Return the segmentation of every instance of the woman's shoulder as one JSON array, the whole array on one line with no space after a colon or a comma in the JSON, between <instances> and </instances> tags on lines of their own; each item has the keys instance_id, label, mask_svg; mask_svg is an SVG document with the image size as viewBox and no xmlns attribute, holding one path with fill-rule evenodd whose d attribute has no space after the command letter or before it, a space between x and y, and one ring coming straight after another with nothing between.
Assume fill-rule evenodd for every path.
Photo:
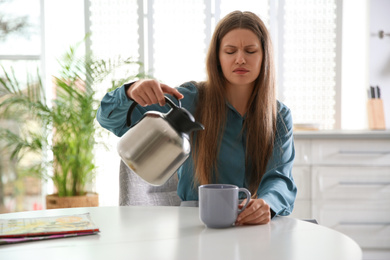
<instances>
[{"instance_id":1,"label":"woman's shoulder","mask_svg":"<svg viewBox=\"0 0 390 260\"><path fill-rule=\"evenodd\" d=\"M200 83L195 81L190 81L186 82L177 87L177 88L181 93L181 91L189 93L196 94L200 91L199 90Z\"/></svg>"},{"instance_id":2,"label":"woman's shoulder","mask_svg":"<svg viewBox=\"0 0 390 260\"><path fill-rule=\"evenodd\" d=\"M285 104L278 100L277 101L277 128L279 129L283 128L292 129L293 125L293 123L291 111Z\"/></svg>"},{"instance_id":3,"label":"woman's shoulder","mask_svg":"<svg viewBox=\"0 0 390 260\"><path fill-rule=\"evenodd\" d=\"M199 93L199 83L194 81L190 81L184 83L177 87L177 89L184 97L181 101L182 106L184 107L192 113L196 112L195 111Z\"/></svg>"},{"instance_id":4,"label":"woman's shoulder","mask_svg":"<svg viewBox=\"0 0 390 260\"><path fill-rule=\"evenodd\" d=\"M278 113L283 114L290 114L291 112L289 108L283 103L281 101L277 100L277 109Z\"/></svg>"}]
</instances>

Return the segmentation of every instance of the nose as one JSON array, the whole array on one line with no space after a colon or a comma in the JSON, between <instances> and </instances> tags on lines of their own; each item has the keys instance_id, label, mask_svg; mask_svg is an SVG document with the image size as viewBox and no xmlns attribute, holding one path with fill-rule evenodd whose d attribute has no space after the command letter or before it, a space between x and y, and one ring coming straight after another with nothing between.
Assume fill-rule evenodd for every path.
<instances>
[{"instance_id":1,"label":"nose","mask_svg":"<svg viewBox=\"0 0 390 260\"><path fill-rule=\"evenodd\" d=\"M238 51L237 53L236 60L236 64L244 64L246 63L244 55L241 51Z\"/></svg>"}]
</instances>

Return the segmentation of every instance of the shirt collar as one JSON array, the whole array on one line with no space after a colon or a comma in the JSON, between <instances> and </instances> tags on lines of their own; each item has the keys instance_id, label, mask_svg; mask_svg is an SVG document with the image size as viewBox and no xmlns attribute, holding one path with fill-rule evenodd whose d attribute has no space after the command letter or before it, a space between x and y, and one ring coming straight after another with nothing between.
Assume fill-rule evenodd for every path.
<instances>
[{"instance_id":1,"label":"shirt collar","mask_svg":"<svg viewBox=\"0 0 390 260\"><path fill-rule=\"evenodd\" d=\"M245 120L247 115L246 113L243 117L233 106L233 105L230 104L228 100L227 100L225 101L227 106L231 111L237 115L242 119Z\"/></svg>"}]
</instances>

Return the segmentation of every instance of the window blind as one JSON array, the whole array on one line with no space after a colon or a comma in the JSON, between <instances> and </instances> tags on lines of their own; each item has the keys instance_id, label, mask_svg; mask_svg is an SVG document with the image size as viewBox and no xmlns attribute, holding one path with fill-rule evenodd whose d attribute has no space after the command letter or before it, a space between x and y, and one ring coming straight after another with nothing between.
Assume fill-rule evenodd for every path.
<instances>
[{"instance_id":1,"label":"window blind","mask_svg":"<svg viewBox=\"0 0 390 260\"><path fill-rule=\"evenodd\" d=\"M279 54L283 56L282 63L278 65L283 66L279 72L283 74L281 78L282 99L292 111L294 123L298 124L317 124L320 129L333 129L335 124L336 86L336 1L318 0L284 0L282 34L283 38L278 40L282 42L282 49L279 47Z\"/></svg>"}]
</instances>

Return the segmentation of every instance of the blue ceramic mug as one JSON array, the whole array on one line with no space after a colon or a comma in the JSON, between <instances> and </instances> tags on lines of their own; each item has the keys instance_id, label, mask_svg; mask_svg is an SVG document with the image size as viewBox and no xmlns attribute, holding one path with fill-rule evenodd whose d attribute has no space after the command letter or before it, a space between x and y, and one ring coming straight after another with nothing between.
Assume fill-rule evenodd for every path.
<instances>
[{"instance_id":1,"label":"blue ceramic mug","mask_svg":"<svg viewBox=\"0 0 390 260\"><path fill-rule=\"evenodd\" d=\"M199 186L198 190L199 194L199 212L201 221L209 228L224 228L232 226L235 222L238 216L247 206L250 201L251 193L247 189L243 188L239 188L238 186L227 184L208 184ZM240 209L238 208L239 202L239 192L245 192L247 199L246 204Z\"/></svg>"}]
</instances>

